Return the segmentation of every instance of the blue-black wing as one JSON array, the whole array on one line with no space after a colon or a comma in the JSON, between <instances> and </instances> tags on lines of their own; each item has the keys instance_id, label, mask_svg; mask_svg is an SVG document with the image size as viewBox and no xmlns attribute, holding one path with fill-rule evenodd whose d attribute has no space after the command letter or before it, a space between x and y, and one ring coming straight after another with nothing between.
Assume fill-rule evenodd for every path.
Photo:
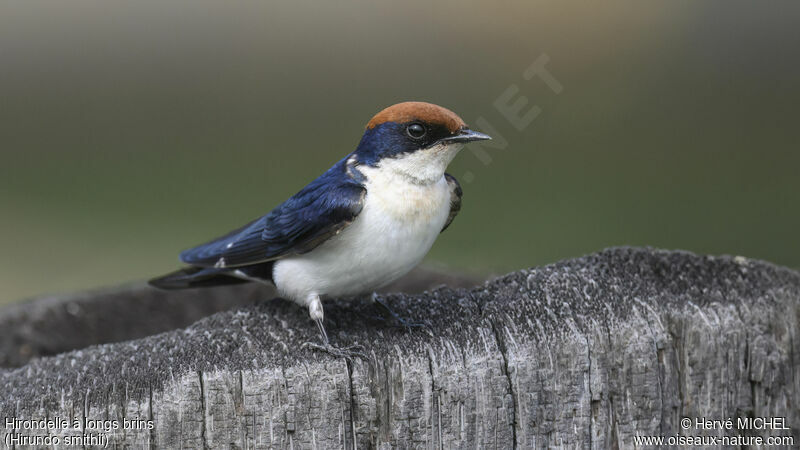
<instances>
[{"instance_id":1,"label":"blue-black wing","mask_svg":"<svg viewBox=\"0 0 800 450\"><path fill-rule=\"evenodd\" d=\"M346 161L342 160L299 192L264 216L224 236L181 253L180 258L183 262L196 266L224 268L245 266L273 260L289 255L306 253L316 247L351 223L362 209L366 190L361 184L351 178L347 172Z\"/></svg>"}]
</instances>

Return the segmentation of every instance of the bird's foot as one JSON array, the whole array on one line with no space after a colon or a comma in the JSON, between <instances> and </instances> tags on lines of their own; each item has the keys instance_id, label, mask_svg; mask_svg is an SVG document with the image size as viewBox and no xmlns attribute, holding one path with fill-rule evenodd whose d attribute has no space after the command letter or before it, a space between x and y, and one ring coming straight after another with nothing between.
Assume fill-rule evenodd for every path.
<instances>
[{"instance_id":1,"label":"bird's foot","mask_svg":"<svg viewBox=\"0 0 800 450\"><path fill-rule=\"evenodd\" d=\"M322 344L310 342L305 342L300 348L308 348L327 353L335 357L344 358L351 361L357 358L368 359L367 355L360 350L364 350L363 346L357 344L345 347L338 347L334 346L329 343L324 343Z\"/></svg>"},{"instance_id":2,"label":"bird's foot","mask_svg":"<svg viewBox=\"0 0 800 450\"><path fill-rule=\"evenodd\" d=\"M411 321L402 317L391 309L385 302L380 299L376 293L373 293L371 297L373 303L380 309L385 321L392 322L394 326L408 330L415 328L424 328L426 324Z\"/></svg>"},{"instance_id":3,"label":"bird's foot","mask_svg":"<svg viewBox=\"0 0 800 450\"><path fill-rule=\"evenodd\" d=\"M367 359L367 355L360 350L364 350L363 346L357 344L346 347L338 347L331 345L324 326L323 321L322 307L317 296L312 302L310 308L311 317L314 319L320 332L322 344L310 342L305 342L301 347L324 352L336 357L344 358L351 361L357 358Z\"/></svg>"}]
</instances>

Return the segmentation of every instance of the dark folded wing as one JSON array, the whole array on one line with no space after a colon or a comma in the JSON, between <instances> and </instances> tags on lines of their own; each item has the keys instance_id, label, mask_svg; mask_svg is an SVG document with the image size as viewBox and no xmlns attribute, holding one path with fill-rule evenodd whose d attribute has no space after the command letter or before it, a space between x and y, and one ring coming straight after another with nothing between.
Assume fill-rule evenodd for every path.
<instances>
[{"instance_id":1,"label":"dark folded wing","mask_svg":"<svg viewBox=\"0 0 800 450\"><path fill-rule=\"evenodd\" d=\"M361 211L366 191L363 186L350 180L332 180L327 174L312 183L268 214L233 232L203 245L184 251L179 258L187 264L204 267L233 267L249 265L277 259L288 255L308 252L350 224Z\"/></svg>"},{"instance_id":2,"label":"dark folded wing","mask_svg":"<svg viewBox=\"0 0 800 450\"><path fill-rule=\"evenodd\" d=\"M450 189L451 198L450 203L450 210L448 218L444 226L441 231L447 229L457 215L461 208L462 190L456 178L449 174L445 173L445 177Z\"/></svg>"}]
</instances>

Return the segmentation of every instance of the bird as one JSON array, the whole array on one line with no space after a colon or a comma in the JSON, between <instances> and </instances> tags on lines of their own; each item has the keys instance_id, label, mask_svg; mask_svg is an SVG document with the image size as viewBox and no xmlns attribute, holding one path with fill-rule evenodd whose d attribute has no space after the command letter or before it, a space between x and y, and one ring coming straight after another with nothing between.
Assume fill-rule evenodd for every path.
<instances>
[{"instance_id":1,"label":"bird","mask_svg":"<svg viewBox=\"0 0 800 450\"><path fill-rule=\"evenodd\" d=\"M164 289L182 289L251 282L273 284L280 295L307 309L310 317L318 326L323 344L311 345L336 355L350 356L349 350L331 345L324 326L323 299L369 293L403 276L422 261L441 232L447 229L461 209L462 191L457 179L444 171L467 142L492 139L488 135L470 129L458 115L446 108L426 102L407 101L380 110L368 123L357 147L320 176L265 215L216 239L182 252L179 257L186 267L148 281L152 286Z\"/></svg>"}]
</instances>

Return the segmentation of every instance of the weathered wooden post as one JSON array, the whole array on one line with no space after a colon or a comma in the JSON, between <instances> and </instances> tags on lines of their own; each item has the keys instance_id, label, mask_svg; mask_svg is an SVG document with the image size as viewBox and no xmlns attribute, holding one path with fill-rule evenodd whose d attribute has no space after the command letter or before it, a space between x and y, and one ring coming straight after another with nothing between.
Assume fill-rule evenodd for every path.
<instances>
[{"instance_id":1,"label":"weathered wooden post","mask_svg":"<svg viewBox=\"0 0 800 450\"><path fill-rule=\"evenodd\" d=\"M81 443L139 448L434 448L649 447L636 439L651 436L668 439L733 436L779 438L785 448L800 444L800 272L740 257L704 257L682 252L618 248L540 268L512 273L472 289L443 288L417 295L386 295L393 308L427 327L399 330L378 319L375 307L354 300L325 306L332 339L340 344L361 343L370 358L348 362L300 348L303 342L318 338L304 311L281 300L249 304L257 295L251 287L181 293L183 299L137 287L105 294L103 314L82 310L68 299L55 299L0 310L2 348L0 414L6 426L0 435L25 449L20 437L50 436L60 441L42 446L64 447L66 439L84 439ZM169 303L170 308L199 308L189 317L220 309L218 299L234 297L240 306L200 320L190 326L150 336L128 332L139 339L88 347L26 362L27 355L41 351L32 321L48 311L62 323L52 331L69 335L70 322L102 328L115 307L133 316L129 302L153 305L154 297ZM738 419L783 418L783 427L741 429ZM138 311L150 320L163 320L169 307ZM695 420L730 420L734 429L699 424ZM108 329L109 341L123 335ZM42 418L69 422L38 423Z\"/></svg>"}]
</instances>

